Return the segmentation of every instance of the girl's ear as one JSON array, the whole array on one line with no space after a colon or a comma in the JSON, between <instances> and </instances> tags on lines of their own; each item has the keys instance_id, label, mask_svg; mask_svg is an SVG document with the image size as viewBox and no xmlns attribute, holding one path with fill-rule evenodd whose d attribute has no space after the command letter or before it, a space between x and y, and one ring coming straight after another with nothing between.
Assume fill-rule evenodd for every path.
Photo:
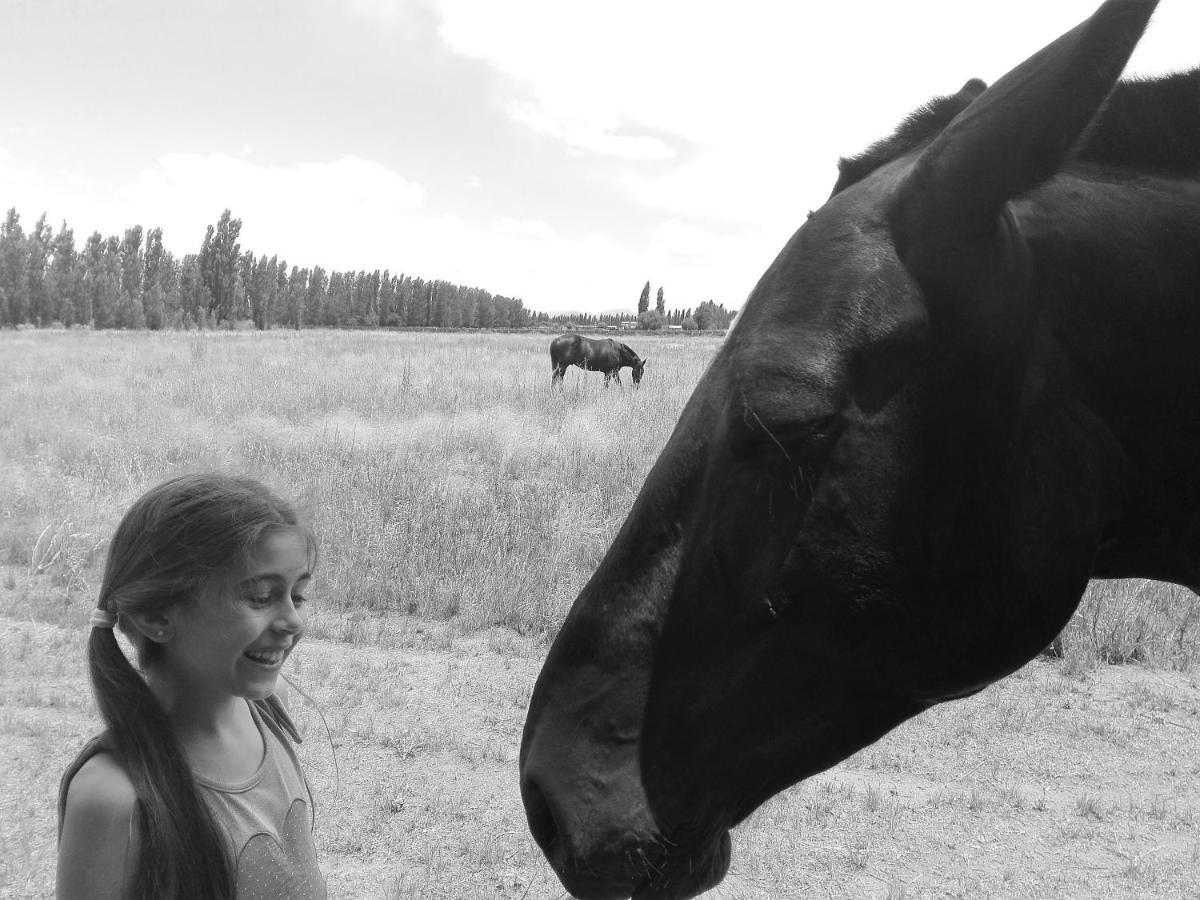
<instances>
[{"instance_id":1,"label":"girl's ear","mask_svg":"<svg viewBox=\"0 0 1200 900\"><path fill-rule=\"evenodd\" d=\"M174 637L174 627L168 615L163 611L148 614L140 613L132 613L127 616L135 629L148 639L157 643L166 643Z\"/></svg>"}]
</instances>

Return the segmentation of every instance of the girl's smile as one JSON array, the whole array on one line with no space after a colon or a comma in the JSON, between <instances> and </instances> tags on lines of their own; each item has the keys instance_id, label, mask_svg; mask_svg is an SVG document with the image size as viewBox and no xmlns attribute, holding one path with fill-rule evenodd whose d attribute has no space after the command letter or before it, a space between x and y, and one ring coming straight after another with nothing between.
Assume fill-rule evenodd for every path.
<instances>
[{"instance_id":1,"label":"girl's smile","mask_svg":"<svg viewBox=\"0 0 1200 900\"><path fill-rule=\"evenodd\" d=\"M176 702L217 701L230 696L261 700L274 692L281 667L304 633L308 617L307 600L303 593L310 580L309 546L301 536L291 531L280 531L264 539L244 578L209 601L182 604L169 615L170 637L165 642L160 674L172 683Z\"/></svg>"},{"instance_id":2,"label":"girl's smile","mask_svg":"<svg viewBox=\"0 0 1200 900\"><path fill-rule=\"evenodd\" d=\"M277 651L253 650L246 651L245 655L254 662L268 668L279 668L286 657L290 652L290 646Z\"/></svg>"}]
</instances>

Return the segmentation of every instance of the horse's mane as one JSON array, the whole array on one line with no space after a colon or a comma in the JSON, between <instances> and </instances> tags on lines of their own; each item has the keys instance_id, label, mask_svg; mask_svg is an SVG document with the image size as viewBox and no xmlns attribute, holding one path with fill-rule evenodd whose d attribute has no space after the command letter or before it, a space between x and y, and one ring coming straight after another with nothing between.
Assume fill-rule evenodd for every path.
<instances>
[{"instance_id":1,"label":"horse's mane","mask_svg":"<svg viewBox=\"0 0 1200 900\"><path fill-rule=\"evenodd\" d=\"M1153 79L1130 80L1119 83L1077 154L1078 160L1105 165L1166 174L1186 174L1200 171L1200 68L1191 71Z\"/></svg>"},{"instance_id":2,"label":"horse's mane","mask_svg":"<svg viewBox=\"0 0 1200 900\"><path fill-rule=\"evenodd\" d=\"M1105 106L1075 150L1074 161L1157 174L1190 174L1200 171L1200 68L1187 72L1150 79L1131 79L1117 83ZM985 89L984 82L973 78L956 94L935 98L909 115L891 136L875 143L860 154L839 160L839 175L833 195L859 181L883 165L923 145L937 135Z\"/></svg>"},{"instance_id":3,"label":"horse's mane","mask_svg":"<svg viewBox=\"0 0 1200 900\"><path fill-rule=\"evenodd\" d=\"M986 84L978 79L970 79L957 94L934 98L907 116L892 135L873 144L858 155L840 159L838 163L839 177L833 191L834 195L861 180L881 166L917 148L938 134L979 95L986 89Z\"/></svg>"}]
</instances>

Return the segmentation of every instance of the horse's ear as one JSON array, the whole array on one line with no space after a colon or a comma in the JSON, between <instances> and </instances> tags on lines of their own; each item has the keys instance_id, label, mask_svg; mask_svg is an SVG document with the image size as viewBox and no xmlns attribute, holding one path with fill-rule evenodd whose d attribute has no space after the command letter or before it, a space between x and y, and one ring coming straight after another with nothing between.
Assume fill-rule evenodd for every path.
<instances>
[{"instance_id":1,"label":"horse's ear","mask_svg":"<svg viewBox=\"0 0 1200 900\"><path fill-rule=\"evenodd\" d=\"M945 254L993 234L1005 203L1043 182L1058 170L1107 98L1153 13L1158 0L1108 0L1088 19L1003 76L961 112L923 152L898 190L889 218L897 251L916 277L941 273Z\"/></svg>"}]
</instances>

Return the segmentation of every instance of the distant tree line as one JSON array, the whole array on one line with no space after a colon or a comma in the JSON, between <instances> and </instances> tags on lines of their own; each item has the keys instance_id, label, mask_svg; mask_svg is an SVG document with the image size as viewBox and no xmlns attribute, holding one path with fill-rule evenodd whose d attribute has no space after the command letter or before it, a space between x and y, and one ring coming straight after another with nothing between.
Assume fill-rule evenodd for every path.
<instances>
[{"instance_id":1,"label":"distant tree line","mask_svg":"<svg viewBox=\"0 0 1200 900\"><path fill-rule=\"evenodd\" d=\"M213 327L250 319L256 328L317 326L521 328L549 318L526 309L521 299L494 295L486 290L386 271L329 271L319 266L303 268L243 249L239 241L242 222L225 209L216 225L210 225L198 253L177 258L163 246L162 228L129 227L122 237L94 233L77 249L74 233L65 222L56 233L42 215L27 234L14 207L9 210L0 229L0 327L30 324L147 329Z\"/></svg>"},{"instance_id":2,"label":"distant tree line","mask_svg":"<svg viewBox=\"0 0 1200 900\"><path fill-rule=\"evenodd\" d=\"M723 330L728 328L737 311L727 309L724 305L708 299L695 308L673 309L661 312L657 310L648 310L638 315L635 320L639 330L662 330L672 325L679 325L685 330ZM632 321L628 314L593 314L577 313L569 316L569 323L581 327L620 327L622 322ZM556 317L556 321L562 321L564 317Z\"/></svg>"},{"instance_id":3,"label":"distant tree line","mask_svg":"<svg viewBox=\"0 0 1200 900\"><path fill-rule=\"evenodd\" d=\"M120 237L93 232L80 249L66 221L55 233L44 213L26 234L16 208L11 208L0 226L0 327L61 325L113 329L215 328L249 321L259 330L274 327L391 327L522 328L540 324L620 327L627 314L554 316L527 310L522 300L444 281L382 271L328 271L322 267L303 268L241 248L239 240L242 222L225 209L215 225L209 225L199 252L177 258L163 246L163 229L133 226ZM656 331L672 325L701 330L727 328L736 312L709 299L694 309L666 309L663 288L658 289L654 310L649 307L650 284L647 280L638 303L637 328Z\"/></svg>"}]
</instances>

